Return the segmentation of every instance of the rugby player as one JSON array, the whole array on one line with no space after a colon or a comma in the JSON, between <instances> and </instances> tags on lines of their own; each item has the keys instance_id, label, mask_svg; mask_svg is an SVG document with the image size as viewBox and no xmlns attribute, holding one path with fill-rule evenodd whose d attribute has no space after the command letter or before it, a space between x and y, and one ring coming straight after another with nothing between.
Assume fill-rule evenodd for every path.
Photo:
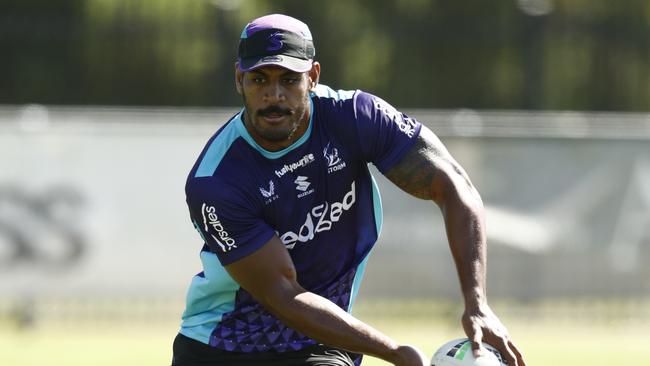
<instances>
[{"instance_id":1,"label":"rugby player","mask_svg":"<svg viewBox=\"0 0 650 366\"><path fill-rule=\"evenodd\" d=\"M433 201L442 209L451 251L456 264L465 306L461 324L479 354L481 340L496 346L512 366L525 366L521 353L512 342L505 327L489 307L485 294L486 250L482 200L467 175L430 130L381 99L366 92L334 90L319 83L321 65L314 60L315 50L309 27L295 18L274 14L255 19L246 25L241 35L235 71L235 85L243 100L243 107L210 138L192 169L186 182L186 197L192 223L205 243L200 253L203 269L191 282L181 326L173 347L173 365L360 365L364 353L398 365L429 365L429 358L413 346L401 344L349 314L355 301L368 258L381 230L382 214L378 189L367 167L370 162L393 183L415 197Z\"/></svg>"}]
</instances>

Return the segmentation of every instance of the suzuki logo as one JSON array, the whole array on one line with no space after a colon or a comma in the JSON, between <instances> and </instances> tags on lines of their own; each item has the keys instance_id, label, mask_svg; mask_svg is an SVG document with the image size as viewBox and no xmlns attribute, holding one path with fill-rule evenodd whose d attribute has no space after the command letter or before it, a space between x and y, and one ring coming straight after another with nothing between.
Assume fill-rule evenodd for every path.
<instances>
[{"instance_id":1,"label":"suzuki logo","mask_svg":"<svg viewBox=\"0 0 650 366\"><path fill-rule=\"evenodd\" d=\"M296 189L303 192L307 191L311 183L306 179L309 179L305 176L299 176L295 179L294 183L296 184Z\"/></svg>"}]
</instances>

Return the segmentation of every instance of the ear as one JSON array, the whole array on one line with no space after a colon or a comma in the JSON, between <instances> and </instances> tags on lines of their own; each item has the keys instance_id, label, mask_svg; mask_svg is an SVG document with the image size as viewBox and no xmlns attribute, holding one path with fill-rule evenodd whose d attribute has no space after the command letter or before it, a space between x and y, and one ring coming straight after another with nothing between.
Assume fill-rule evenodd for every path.
<instances>
[{"instance_id":1,"label":"ear","mask_svg":"<svg viewBox=\"0 0 650 366\"><path fill-rule=\"evenodd\" d=\"M320 64L316 61L314 61L312 65L312 70L308 71L309 83L310 90L315 88L319 82L320 72Z\"/></svg>"},{"instance_id":2,"label":"ear","mask_svg":"<svg viewBox=\"0 0 650 366\"><path fill-rule=\"evenodd\" d=\"M239 68L239 67L238 63L235 63L235 82L236 88L239 94L243 94L243 89L242 84L243 74L244 74Z\"/></svg>"}]
</instances>

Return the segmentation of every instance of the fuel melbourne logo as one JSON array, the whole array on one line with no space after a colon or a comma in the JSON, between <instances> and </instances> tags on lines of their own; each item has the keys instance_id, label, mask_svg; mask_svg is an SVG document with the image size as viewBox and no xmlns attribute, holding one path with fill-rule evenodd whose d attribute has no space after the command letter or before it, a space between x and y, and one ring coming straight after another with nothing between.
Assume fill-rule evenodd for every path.
<instances>
[{"instance_id":1,"label":"fuel melbourne logo","mask_svg":"<svg viewBox=\"0 0 650 366\"><path fill-rule=\"evenodd\" d=\"M339 153L337 148L330 147L331 143L330 141L323 150L323 155L326 160L328 164L328 174L337 171L341 170L346 167L346 163L339 157Z\"/></svg>"},{"instance_id":2,"label":"fuel melbourne logo","mask_svg":"<svg viewBox=\"0 0 650 366\"><path fill-rule=\"evenodd\" d=\"M301 159L296 162L289 164L285 164L280 170L275 170L275 173L279 179L288 172L292 172L297 169L308 165L315 161L315 156L311 153L304 155Z\"/></svg>"},{"instance_id":3,"label":"fuel melbourne logo","mask_svg":"<svg viewBox=\"0 0 650 366\"><path fill-rule=\"evenodd\" d=\"M296 184L296 190L301 191L296 197L301 198L310 194L314 192L316 190L314 189L309 189L309 188L311 184L307 179L309 178L305 176L299 176L295 179L294 183Z\"/></svg>"},{"instance_id":4,"label":"fuel melbourne logo","mask_svg":"<svg viewBox=\"0 0 650 366\"><path fill-rule=\"evenodd\" d=\"M216 213L216 208L213 206L209 206L204 202L201 209L205 233L209 234L224 252L237 248L235 240L230 236L223 226ZM218 234L214 236L213 232Z\"/></svg>"},{"instance_id":5,"label":"fuel melbourne logo","mask_svg":"<svg viewBox=\"0 0 650 366\"><path fill-rule=\"evenodd\" d=\"M281 235L280 238L284 244L289 249L294 248L297 243L305 243L314 239L317 233L331 230L334 224L339 221L343 213L351 209L354 205L356 201L355 182L352 182L350 189L344 196L340 202L329 203L327 201L314 207L307 212L304 224L299 228L297 232L289 231Z\"/></svg>"}]
</instances>

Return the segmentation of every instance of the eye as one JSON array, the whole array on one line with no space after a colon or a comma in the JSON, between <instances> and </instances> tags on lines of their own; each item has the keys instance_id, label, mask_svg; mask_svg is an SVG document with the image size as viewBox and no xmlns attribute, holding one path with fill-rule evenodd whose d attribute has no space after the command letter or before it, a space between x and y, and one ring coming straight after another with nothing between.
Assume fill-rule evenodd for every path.
<instances>
[{"instance_id":1,"label":"eye","mask_svg":"<svg viewBox=\"0 0 650 366\"><path fill-rule=\"evenodd\" d=\"M295 77L286 77L285 79L284 77L284 82L289 85L293 85L298 83L300 80L299 78Z\"/></svg>"},{"instance_id":2,"label":"eye","mask_svg":"<svg viewBox=\"0 0 650 366\"><path fill-rule=\"evenodd\" d=\"M254 83L259 84L263 83L265 80L264 78L260 76L255 76L257 77L253 77L252 80Z\"/></svg>"}]
</instances>

